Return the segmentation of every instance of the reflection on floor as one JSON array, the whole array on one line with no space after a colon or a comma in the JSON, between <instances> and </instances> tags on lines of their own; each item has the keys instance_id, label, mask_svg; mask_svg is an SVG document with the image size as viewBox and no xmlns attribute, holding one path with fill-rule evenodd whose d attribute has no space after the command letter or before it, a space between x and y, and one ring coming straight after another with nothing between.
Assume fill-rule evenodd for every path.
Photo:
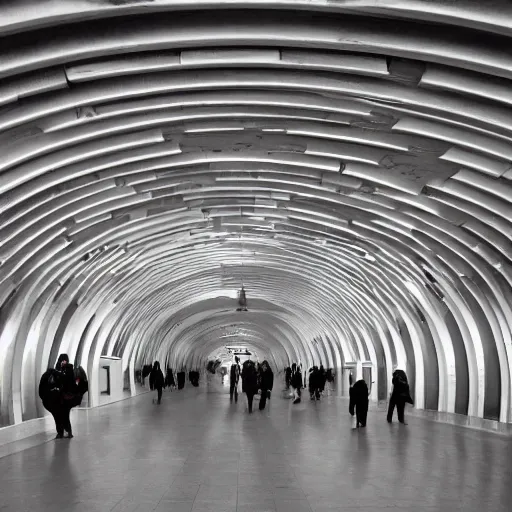
<instances>
[{"instance_id":1,"label":"reflection on floor","mask_svg":"<svg viewBox=\"0 0 512 512\"><path fill-rule=\"evenodd\" d=\"M166 394L160 406L152 404L153 395L144 395L95 410L74 412L75 439L52 441L0 458L0 511L50 511L111 512L270 511L284 512L381 511L391 506L400 511L509 511L512 500L512 444L510 438L410 417L409 426L387 425L384 412L370 412L368 429L352 430L345 400L330 398L319 403L307 401L295 406L275 394L267 411L247 414L243 395L238 404L230 404L228 395L191 389Z\"/></svg>"}]
</instances>

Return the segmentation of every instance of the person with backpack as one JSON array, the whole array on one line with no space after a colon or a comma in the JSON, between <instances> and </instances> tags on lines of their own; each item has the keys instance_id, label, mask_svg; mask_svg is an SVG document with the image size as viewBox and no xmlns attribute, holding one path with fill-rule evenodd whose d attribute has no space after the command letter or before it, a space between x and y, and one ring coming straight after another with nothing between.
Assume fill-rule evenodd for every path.
<instances>
[{"instance_id":1,"label":"person with backpack","mask_svg":"<svg viewBox=\"0 0 512 512\"><path fill-rule=\"evenodd\" d=\"M239 357L235 355L235 362L231 365L230 372L230 401L232 402L234 397L236 404L238 399L238 386L240 375L240 370Z\"/></svg>"},{"instance_id":2,"label":"person with backpack","mask_svg":"<svg viewBox=\"0 0 512 512\"><path fill-rule=\"evenodd\" d=\"M258 390L258 377L254 361L248 360L243 363L242 374L242 391L246 393L248 404L248 408L250 414L252 411L253 399Z\"/></svg>"},{"instance_id":3,"label":"person with backpack","mask_svg":"<svg viewBox=\"0 0 512 512\"><path fill-rule=\"evenodd\" d=\"M362 379L355 382L355 384L349 389L350 396L349 411L352 416L356 415L356 427L366 427L367 417L369 402L369 392L368 387L365 381Z\"/></svg>"},{"instance_id":4,"label":"person with backpack","mask_svg":"<svg viewBox=\"0 0 512 512\"><path fill-rule=\"evenodd\" d=\"M161 405L162 391L165 386L165 381L163 373L160 368L160 363L157 361L155 361L151 373L149 374L150 390L157 390L157 403Z\"/></svg>"},{"instance_id":5,"label":"person with backpack","mask_svg":"<svg viewBox=\"0 0 512 512\"><path fill-rule=\"evenodd\" d=\"M393 388L389 403L387 418L388 423L391 423L395 407L396 405L398 418L399 422L405 425L407 424L404 417L405 405L407 403L413 404L414 403L411 397L409 387L407 376L403 370L395 370L392 380Z\"/></svg>"},{"instance_id":6,"label":"person with backpack","mask_svg":"<svg viewBox=\"0 0 512 512\"><path fill-rule=\"evenodd\" d=\"M259 386L261 390L261 396L259 404L259 411L264 410L266 403L267 399L270 399L271 393L273 387L274 375L267 361L265 360L261 363L260 372Z\"/></svg>"},{"instance_id":7,"label":"person with backpack","mask_svg":"<svg viewBox=\"0 0 512 512\"><path fill-rule=\"evenodd\" d=\"M55 369L48 369L41 378L39 386L39 395L43 402L43 406L51 413L54 419L57 432L56 439L60 439L64 437L64 432L66 432L68 438L74 438L70 421L70 413L71 409L80 403L83 395L80 395L80 390L83 389L83 382L80 388L76 385L75 373L72 364L69 363L69 358L67 354L60 354Z\"/></svg>"}]
</instances>

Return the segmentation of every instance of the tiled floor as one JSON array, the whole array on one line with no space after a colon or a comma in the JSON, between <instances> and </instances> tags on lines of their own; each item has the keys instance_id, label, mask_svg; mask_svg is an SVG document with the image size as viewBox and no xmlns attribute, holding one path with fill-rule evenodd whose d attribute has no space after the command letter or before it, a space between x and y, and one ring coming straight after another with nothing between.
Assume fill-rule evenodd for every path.
<instances>
[{"instance_id":1,"label":"tiled floor","mask_svg":"<svg viewBox=\"0 0 512 512\"><path fill-rule=\"evenodd\" d=\"M387 425L384 412L370 412L368 429L352 430L346 401L334 397L317 404L308 400L295 406L277 395L271 399L270 410L247 415L244 399L230 406L227 395L192 389L180 392L166 393L161 406L153 405L149 394L99 409L73 412L76 436L73 440L52 441L0 458L0 511L164 512L264 512L287 512L380 511L391 508L402 511L510 511L512 500L512 440L508 437L409 417L409 426Z\"/></svg>"}]
</instances>

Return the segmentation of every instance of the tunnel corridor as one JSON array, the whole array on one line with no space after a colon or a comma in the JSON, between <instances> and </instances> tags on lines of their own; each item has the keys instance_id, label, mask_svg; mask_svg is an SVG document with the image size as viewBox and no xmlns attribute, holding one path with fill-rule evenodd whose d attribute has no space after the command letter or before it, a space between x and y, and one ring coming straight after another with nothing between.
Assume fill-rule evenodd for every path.
<instances>
[{"instance_id":1,"label":"tunnel corridor","mask_svg":"<svg viewBox=\"0 0 512 512\"><path fill-rule=\"evenodd\" d=\"M478 1L275 0L3 1L0 17L0 428L41 418L45 413L38 396L39 377L64 352L89 375L88 408L102 405L101 373L105 361L118 361L121 396L137 395L136 371L155 360L173 368L204 369L210 357L231 343L248 348L279 371L294 362L333 368L339 378L338 394L347 395L341 381L351 370L357 378L370 374L372 402L386 401L394 369L407 371L416 408L508 424L512 422L512 87L512 4L495 0L490 7ZM246 307L238 307L241 289L247 298Z\"/></svg>"}]
</instances>

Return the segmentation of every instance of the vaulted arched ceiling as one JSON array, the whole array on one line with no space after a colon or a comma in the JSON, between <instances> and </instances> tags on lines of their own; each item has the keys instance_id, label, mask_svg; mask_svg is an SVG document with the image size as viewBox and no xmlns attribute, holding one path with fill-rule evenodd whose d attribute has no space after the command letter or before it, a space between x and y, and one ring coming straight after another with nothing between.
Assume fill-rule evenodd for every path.
<instances>
[{"instance_id":1,"label":"vaulted arched ceiling","mask_svg":"<svg viewBox=\"0 0 512 512\"><path fill-rule=\"evenodd\" d=\"M0 15L0 426L40 416L37 394L38 376L65 351L91 375L91 405L98 404L98 371L100 355L120 356L133 384L133 370L156 358L175 367L202 367L209 355L229 343L245 344L280 369L295 361L337 368L354 363L373 366L373 399L385 397L394 367L407 369L418 407L512 421L512 269L512 109L512 6L506 1L486 5L475 0L341 1L317 0L137 0L36 0L1 4ZM250 311L236 312L236 294L243 282Z\"/></svg>"}]
</instances>

